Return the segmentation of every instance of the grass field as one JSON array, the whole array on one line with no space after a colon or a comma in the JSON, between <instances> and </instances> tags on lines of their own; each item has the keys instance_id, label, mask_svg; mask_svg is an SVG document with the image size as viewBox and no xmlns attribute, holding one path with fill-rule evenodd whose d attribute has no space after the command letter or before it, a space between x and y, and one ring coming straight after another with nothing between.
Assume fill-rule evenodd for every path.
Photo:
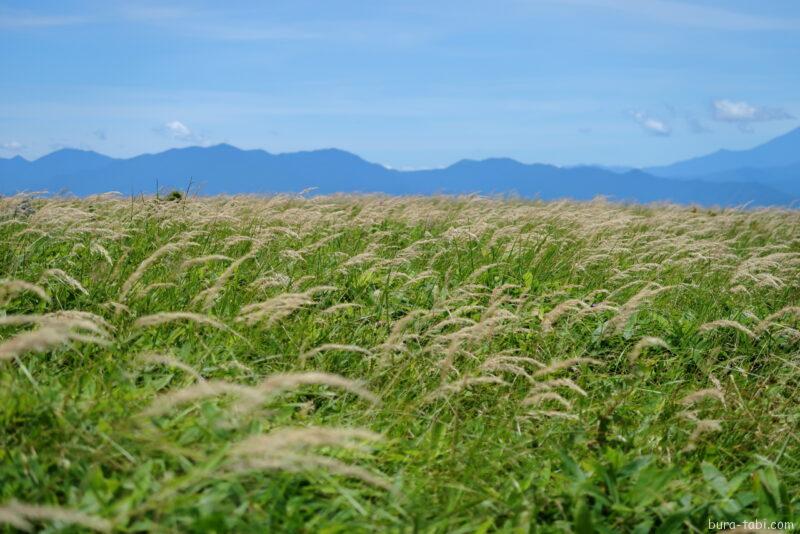
<instances>
[{"instance_id":1,"label":"grass field","mask_svg":"<svg viewBox=\"0 0 800 534\"><path fill-rule=\"evenodd\" d=\"M472 198L304 197L103 198L0 200L0 523L36 531L241 532L707 532L711 521L800 521L800 211L740 210Z\"/></svg>"}]
</instances>

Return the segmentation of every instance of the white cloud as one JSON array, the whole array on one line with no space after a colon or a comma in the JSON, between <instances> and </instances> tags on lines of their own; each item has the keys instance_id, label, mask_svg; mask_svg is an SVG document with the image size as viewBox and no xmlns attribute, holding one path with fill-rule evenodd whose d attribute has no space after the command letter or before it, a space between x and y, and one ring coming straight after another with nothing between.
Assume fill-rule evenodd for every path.
<instances>
[{"instance_id":1,"label":"white cloud","mask_svg":"<svg viewBox=\"0 0 800 534\"><path fill-rule=\"evenodd\" d=\"M176 140L189 143L206 144L207 140L204 136L193 132L190 128L180 121L174 120L164 124L161 128L156 129L156 130L165 134Z\"/></svg>"},{"instance_id":2,"label":"white cloud","mask_svg":"<svg viewBox=\"0 0 800 534\"><path fill-rule=\"evenodd\" d=\"M181 140L189 140L193 134L189 128L180 121L175 120L165 124L164 127L169 134L174 138Z\"/></svg>"},{"instance_id":3,"label":"white cloud","mask_svg":"<svg viewBox=\"0 0 800 534\"><path fill-rule=\"evenodd\" d=\"M25 148L25 145L15 140L10 141L2 143L0 146L3 150L11 152L17 152Z\"/></svg>"},{"instance_id":4,"label":"white cloud","mask_svg":"<svg viewBox=\"0 0 800 534\"><path fill-rule=\"evenodd\" d=\"M713 101L713 116L715 120L727 122L739 122L743 123L790 119L795 118L790 114L781 108L770 108L750 104L744 101L733 101L725 99Z\"/></svg>"},{"instance_id":5,"label":"white cloud","mask_svg":"<svg viewBox=\"0 0 800 534\"><path fill-rule=\"evenodd\" d=\"M664 121L654 117L650 116L643 112L639 111L633 111L629 113L639 125L648 133L658 136L669 136L672 132L671 126Z\"/></svg>"},{"instance_id":6,"label":"white cloud","mask_svg":"<svg viewBox=\"0 0 800 534\"><path fill-rule=\"evenodd\" d=\"M753 132L753 124L757 122L761 122L790 119L796 118L784 109L754 105L744 101L734 101L726 99L721 99L713 102L712 107L712 118L717 121L730 123L734 124L743 132L749 133Z\"/></svg>"}]
</instances>

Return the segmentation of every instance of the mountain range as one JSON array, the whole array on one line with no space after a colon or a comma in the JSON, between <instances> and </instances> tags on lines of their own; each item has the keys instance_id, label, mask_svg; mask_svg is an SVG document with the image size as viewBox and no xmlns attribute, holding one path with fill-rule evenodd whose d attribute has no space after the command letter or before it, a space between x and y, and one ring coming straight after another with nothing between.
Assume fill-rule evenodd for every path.
<instances>
[{"instance_id":1,"label":"mountain range","mask_svg":"<svg viewBox=\"0 0 800 534\"><path fill-rule=\"evenodd\" d=\"M733 151L723 150L704 156L664 166L641 169L595 166L560 167L546 164L525 164L512 159L461 160L445 168L407 171L391 169L338 149L330 149L274 154L261 150L243 150L227 144L204 147L190 147L120 159L85 150L62 149L32 161L19 157L0 159L0 194L10 194L25 191L67 192L81 196L110 191L126 194L154 193L156 187L185 189L191 182L202 194L295 192L311 187L318 193L355 192L378 192L390 194L478 193L485 194L509 194L546 199L569 198L583 200L603 195L615 200L643 202L662 201L708 205L794 205L800 198L800 127L750 150Z\"/></svg>"}]
</instances>

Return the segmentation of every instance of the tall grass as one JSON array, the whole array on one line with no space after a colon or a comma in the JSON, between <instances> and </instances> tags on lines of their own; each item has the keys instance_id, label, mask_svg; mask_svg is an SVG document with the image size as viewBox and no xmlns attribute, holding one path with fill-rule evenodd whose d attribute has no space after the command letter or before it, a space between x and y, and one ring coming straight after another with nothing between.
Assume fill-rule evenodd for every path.
<instances>
[{"instance_id":1,"label":"tall grass","mask_svg":"<svg viewBox=\"0 0 800 534\"><path fill-rule=\"evenodd\" d=\"M31 198L31 215L12 218L20 198L0 198L0 520L10 528L142 532L390 531L461 532L705 532L709 521L779 520L800 522L800 211L619 205L602 200L584 203L462 197L298 196L187 198L174 202L101 196L87 199Z\"/></svg>"}]
</instances>

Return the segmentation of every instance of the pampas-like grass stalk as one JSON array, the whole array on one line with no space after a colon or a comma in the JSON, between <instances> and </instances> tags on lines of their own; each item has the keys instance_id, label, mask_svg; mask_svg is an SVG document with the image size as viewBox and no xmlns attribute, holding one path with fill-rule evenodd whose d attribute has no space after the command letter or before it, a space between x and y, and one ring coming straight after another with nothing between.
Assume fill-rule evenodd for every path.
<instances>
[{"instance_id":1,"label":"pampas-like grass stalk","mask_svg":"<svg viewBox=\"0 0 800 534\"><path fill-rule=\"evenodd\" d=\"M137 359L143 362L154 364L158 364L182 370L194 378L198 382L205 382L205 380L194 368L183 362L173 356L165 354L147 353L136 355L136 359Z\"/></svg>"},{"instance_id":2,"label":"pampas-like grass stalk","mask_svg":"<svg viewBox=\"0 0 800 534\"><path fill-rule=\"evenodd\" d=\"M472 282L476 281L481 275L496 267L500 266L505 264L505 262L496 262L492 263L486 264L476 269L468 276L467 281Z\"/></svg>"},{"instance_id":3,"label":"pampas-like grass stalk","mask_svg":"<svg viewBox=\"0 0 800 534\"><path fill-rule=\"evenodd\" d=\"M609 304L604 302L599 303L590 305L580 310L576 313L576 317L581 318L587 316L587 315L598 314L606 311L619 312L619 307L615 306Z\"/></svg>"},{"instance_id":4,"label":"pampas-like grass stalk","mask_svg":"<svg viewBox=\"0 0 800 534\"><path fill-rule=\"evenodd\" d=\"M312 305L315 301L310 296L304 293L287 293L272 298L262 302L250 304L241 308L239 316L236 320L244 323L248 325L253 325L263 321L268 327L283 319L288 317L296 311L306 306Z\"/></svg>"},{"instance_id":5,"label":"pampas-like grass stalk","mask_svg":"<svg viewBox=\"0 0 800 534\"><path fill-rule=\"evenodd\" d=\"M109 252L104 246L99 243L91 243L90 250L92 252L98 254L108 263L110 267L113 267L114 262Z\"/></svg>"},{"instance_id":6,"label":"pampas-like grass stalk","mask_svg":"<svg viewBox=\"0 0 800 534\"><path fill-rule=\"evenodd\" d=\"M257 279L251 283L251 286L262 290L274 287L287 287L291 282L291 278L285 274L279 273L274 273L267 276Z\"/></svg>"},{"instance_id":7,"label":"pampas-like grass stalk","mask_svg":"<svg viewBox=\"0 0 800 534\"><path fill-rule=\"evenodd\" d=\"M26 517L15 510L10 510L8 505L0 506L0 525L9 525L21 531L25 531L27 532L32 530L33 526L27 519Z\"/></svg>"},{"instance_id":8,"label":"pampas-like grass stalk","mask_svg":"<svg viewBox=\"0 0 800 534\"><path fill-rule=\"evenodd\" d=\"M322 314L329 315L343 310L363 308L361 304L351 302L346 302L335 304L321 311Z\"/></svg>"},{"instance_id":9,"label":"pampas-like grass stalk","mask_svg":"<svg viewBox=\"0 0 800 534\"><path fill-rule=\"evenodd\" d=\"M499 354L486 360L486 363L492 362L505 363L510 363L518 365L529 364L541 369L547 366L536 359L526 356L518 356L503 354Z\"/></svg>"},{"instance_id":10,"label":"pampas-like grass stalk","mask_svg":"<svg viewBox=\"0 0 800 534\"><path fill-rule=\"evenodd\" d=\"M300 293L284 293L262 302L250 304L242 307L236 321L251 325L263 322L269 326L289 316L300 309L315 303L313 296L317 293L337 289L333 286L317 286Z\"/></svg>"},{"instance_id":11,"label":"pampas-like grass stalk","mask_svg":"<svg viewBox=\"0 0 800 534\"><path fill-rule=\"evenodd\" d=\"M689 452L695 449L702 435L709 433L722 431L721 423L719 420L707 419L703 419L701 420L697 420L692 433L688 439L688 443L683 450L685 452Z\"/></svg>"},{"instance_id":12,"label":"pampas-like grass stalk","mask_svg":"<svg viewBox=\"0 0 800 534\"><path fill-rule=\"evenodd\" d=\"M759 322L755 329L758 333L766 331L771 325L775 324L774 321L780 317L790 314L800 318L800 306L787 306L767 316Z\"/></svg>"},{"instance_id":13,"label":"pampas-like grass stalk","mask_svg":"<svg viewBox=\"0 0 800 534\"><path fill-rule=\"evenodd\" d=\"M293 261L304 262L305 260L303 254L299 251L291 249L285 249L280 251L279 256L280 254L281 258L287 261Z\"/></svg>"},{"instance_id":14,"label":"pampas-like grass stalk","mask_svg":"<svg viewBox=\"0 0 800 534\"><path fill-rule=\"evenodd\" d=\"M309 358L311 358L323 352L335 351L346 352L354 352L362 354L370 358L374 356L372 352L369 350L353 344L343 344L327 343L314 348L302 354L300 357L301 362L305 362Z\"/></svg>"},{"instance_id":15,"label":"pampas-like grass stalk","mask_svg":"<svg viewBox=\"0 0 800 534\"><path fill-rule=\"evenodd\" d=\"M343 462L337 459L310 453L298 454L290 452L282 452L275 454L266 454L259 456L251 455L250 457L240 458L231 465L229 469L235 472L245 472L255 470L273 470L289 472L308 472L317 469L322 469L337 475L355 479L388 491L393 489L390 483L385 479L363 468Z\"/></svg>"},{"instance_id":16,"label":"pampas-like grass stalk","mask_svg":"<svg viewBox=\"0 0 800 534\"><path fill-rule=\"evenodd\" d=\"M292 291L300 291L303 286L308 282L315 280L317 278L313 275L306 275L301 277L294 280L291 286Z\"/></svg>"},{"instance_id":17,"label":"pampas-like grass stalk","mask_svg":"<svg viewBox=\"0 0 800 534\"><path fill-rule=\"evenodd\" d=\"M256 241L255 237L244 235L234 235L228 237L224 239L222 243L224 248L230 248L239 244L244 243L251 243ZM235 217L233 220L236 221Z\"/></svg>"},{"instance_id":18,"label":"pampas-like grass stalk","mask_svg":"<svg viewBox=\"0 0 800 534\"><path fill-rule=\"evenodd\" d=\"M196 313L179 311L177 312L162 312L142 317L136 320L133 324L134 328L142 328L161 325L171 322L180 321L187 321L220 329L230 331L229 327L215 318L210 316Z\"/></svg>"},{"instance_id":19,"label":"pampas-like grass stalk","mask_svg":"<svg viewBox=\"0 0 800 534\"><path fill-rule=\"evenodd\" d=\"M49 327L21 333L0 343L0 361L11 359L26 352L33 351L45 351L52 347L65 343L69 340L69 333L64 329Z\"/></svg>"},{"instance_id":20,"label":"pampas-like grass stalk","mask_svg":"<svg viewBox=\"0 0 800 534\"><path fill-rule=\"evenodd\" d=\"M231 449L232 456L244 456L275 453L284 450L296 451L305 448L327 446L334 446L346 448L351 448L365 441L379 441L383 439L381 435L365 429L353 428L307 427L305 428L282 428L274 430L267 434L252 436L234 445Z\"/></svg>"},{"instance_id":21,"label":"pampas-like grass stalk","mask_svg":"<svg viewBox=\"0 0 800 534\"><path fill-rule=\"evenodd\" d=\"M203 310L207 311L212 308L214 304L224 289L226 284L233 276L242 264L247 261L254 258L258 252L257 246L253 250L232 262L220 275L212 286L199 293L193 300L194 303L200 303Z\"/></svg>"},{"instance_id":22,"label":"pampas-like grass stalk","mask_svg":"<svg viewBox=\"0 0 800 534\"><path fill-rule=\"evenodd\" d=\"M509 362L495 359L491 359L481 364L480 369L483 371L505 372L524 377L529 380L533 379L531 376L526 370L520 366Z\"/></svg>"},{"instance_id":23,"label":"pampas-like grass stalk","mask_svg":"<svg viewBox=\"0 0 800 534\"><path fill-rule=\"evenodd\" d=\"M651 347L660 347L669 350L669 345L662 339L658 337L650 337L642 337L636 344L630 354L628 360L632 363L636 361L644 350L645 349Z\"/></svg>"},{"instance_id":24,"label":"pampas-like grass stalk","mask_svg":"<svg viewBox=\"0 0 800 534\"><path fill-rule=\"evenodd\" d=\"M47 326L69 328L83 329L88 330L99 335L108 335L108 330L114 330L114 327L101 317L89 312L74 310L67 310L42 314L16 315L10 315L0 316L0 325L12 325L16 326L33 324Z\"/></svg>"},{"instance_id":25,"label":"pampas-like grass stalk","mask_svg":"<svg viewBox=\"0 0 800 534\"><path fill-rule=\"evenodd\" d=\"M150 407L142 413L146 416L157 416L165 413L174 407L184 404L222 395L231 395L241 400L234 405L238 412L247 412L271 397L303 385L325 385L342 389L373 403L379 403L379 399L359 383L337 375L318 372L307 372L272 375L256 386L247 386L216 380L204 381L160 396L154 400Z\"/></svg>"},{"instance_id":26,"label":"pampas-like grass stalk","mask_svg":"<svg viewBox=\"0 0 800 534\"><path fill-rule=\"evenodd\" d=\"M115 315L118 315L123 312L129 315L133 313L130 308L126 305L122 303L114 301L109 301L102 304L100 306L106 309L112 310Z\"/></svg>"},{"instance_id":27,"label":"pampas-like grass stalk","mask_svg":"<svg viewBox=\"0 0 800 534\"><path fill-rule=\"evenodd\" d=\"M118 297L119 300L124 302L135 285L142 277L149 267L156 263L159 259L172 253L194 245L191 241L169 242L158 249L140 263L135 270L123 284Z\"/></svg>"},{"instance_id":28,"label":"pampas-like grass stalk","mask_svg":"<svg viewBox=\"0 0 800 534\"><path fill-rule=\"evenodd\" d=\"M373 261L377 258L373 253L369 252L365 252L354 256L350 258L341 264L339 271L345 273L352 267L359 266L369 262Z\"/></svg>"},{"instance_id":29,"label":"pampas-like grass stalk","mask_svg":"<svg viewBox=\"0 0 800 534\"><path fill-rule=\"evenodd\" d=\"M550 418L558 418L578 421L579 420L578 416L571 413L553 410L535 410L525 414L529 417L537 419Z\"/></svg>"},{"instance_id":30,"label":"pampas-like grass stalk","mask_svg":"<svg viewBox=\"0 0 800 534\"><path fill-rule=\"evenodd\" d=\"M302 385L323 385L339 388L354 394L372 403L376 404L380 403L380 399L368 390L359 382L347 379L339 375L320 372L306 372L302 373L292 373L272 375L263 381L258 387L258 389L268 394L275 394L298 387Z\"/></svg>"},{"instance_id":31,"label":"pampas-like grass stalk","mask_svg":"<svg viewBox=\"0 0 800 534\"><path fill-rule=\"evenodd\" d=\"M572 404L566 399L555 391L543 391L534 393L526 397L522 402L523 406L539 405L547 401L552 401L556 402L568 410L572 409Z\"/></svg>"},{"instance_id":32,"label":"pampas-like grass stalk","mask_svg":"<svg viewBox=\"0 0 800 534\"><path fill-rule=\"evenodd\" d=\"M23 292L31 292L44 302L50 303L51 299L44 289L37 285L21 280L9 280L0 280L0 305L5 306L16 295Z\"/></svg>"},{"instance_id":33,"label":"pampas-like grass stalk","mask_svg":"<svg viewBox=\"0 0 800 534\"><path fill-rule=\"evenodd\" d=\"M463 343L483 340L493 335L497 329L508 322L518 320L517 316L501 307L505 302L505 298L501 298L491 304L481 318L479 322L451 333L439 335L435 338L435 342L445 342L449 343L445 356L439 363L441 382L443 386L446 382L448 373L455 369L453 364L456 356L459 352Z\"/></svg>"},{"instance_id":34,"label":"pampas-like grass stalk","mask_svg":"<svg viewBox=\"0 0 800 534\"><path fill-rule=\"evenodd\" d=\"M54 521L74 525L98 532L109 532L112 528L112 524L107 520L75 510L57 506L29 504L15 501L0 505L0 523L4 523L23 531L33 531L33 526L30 521Z\"/></svg>"},{"instance_id":35,"label":"pampas-like grass stalk","mask_svg":"<svg viewBox=\"0 0 800 534\"><path fill-rule=\"evenodd\" d=\"M185 270L194 266L212 262L224 262L233 261L233 259L227 256L219 254L214 254L192 258L186 260L181 264L181 268Z\"/></svg>"},{"instance_id":36,"label":"pampas-like grass stalk","mask_svg":"<svg viewBox=\"0 0 800 534\"><path fill-rule=\"evenodd\" d=\"M336 286L330 285L323 285L319 286L314 286L305 290L304 293L312 297L319 293L322 293L339 290Z\"/></svg>"},{"instance_id":37,"label":"pampas-like grass stalk","mask_svg":"<svg viewBox=\"0 0 800 534\"><path fill-rule=\"evenodd\" d=\"M478 304L472 304L470 305L464 305L459 307L452 311L452 314L456 316L461 316L466 314L475 313L482 313L486 310L486 306Z\"/></svg>"},{"instance_id":38,"label":"pampas-like grass stalk","mask_svg":"<svg viewBox=\"0 0 800 534\"><path fill-rule=\"evenodd\" d=\"M410 311L405 315L393 323L390 333L386 341L386 345L397 345L403 336L406 327L421 317L426 316L430 314L429 310L415 309Z\"/></svg>"},{"instance_id":39,"label":"pampas-like grass stalk","mask_svg":"<svg viewBox=\"0 0 800 534\"><path fill-rule=\"evenodd\" d=\"M721 328L732 328L743 333L752 339L756 339L757 335L749 329L740 323L732 320L720 319L701 325L699 329L702 332L707 332Z\"/></svg>"},{"instance_id":40,"label":"pampas-like grass stalk","mask_svg":"<svg viewBox=\"0 0 800 534\"><path fill-rule=\"evenodd\" d=\"M445 329L450 326L472 326L476 324L476 321L468 318L462 317L450 317L435 324L428 328L425 333L427 335L433 334Z\"/></svg>"},{"instance_id":41,"label":"pampas-like grass stalk","mask_svg":"<svg viewBox=\"0 0 800 534\"><path fill-rule=\"evenodd\" d=\"M23 325L32 324L39 325L41 328L18 335L2 344L8 351L9 358L27 351L41 351L53 346L61 344L57 339L66 336L64 341L78 341L103 345L107 345L111 343L110 335L106 329L113 329L105 320L89 312L71 311L63 311L46 314L36 315L11 315L0 317L0 325Z\"/></svg>"},{"instance_id":42,"label":"pampas-like grass stalk","mask_svg":"<svg viewBox=\"0 0 800 534\"><path fill-rule=\"evenodd\" d=\"M42 275L42 279L51 278L55 279L76 290L87 296L89 293L80 282L61 269L47 269Z\"/></svg>"},{"instance_id":43,"label":"pampas-like grass stalk","mask_svg":"<svg viewBox=\"0 0 800 534\"><path fill-rule=\"evenodd\" d=\"M217 380L208 380L161 395L154 400L149 407L142 412L142 416L151 417L163 415L175 407L185 404L223 395L231 395L245 399L251 403L258 404L262 402L264 398L263 392L254 387L241 385Z\"/></svg>"},{"instance_id":44,"label":"pampas-like grass stalk","mask_svg":"<svg viewBox=\"0 0 800 534\"><path fill-rule=\"evenodd\" d=\"M563 360L558 360L539 370L534 373L534 377L539 377L553 374L565 369L575 366L587 364L602 365L602 361L593 358L583 357L576 357Z\"/></svg>"},{"instance_id":45,"label":"pampas-like grass stalk","mask_svg":"<svg viewBox=\"0 0 800 534\"><path fill-rule=\"evenodd\" d=\"M466 377L453 382L443 384L429 395L426 400L430 401L440 397L459 392L464 389L474 385L485 385L489 384L502 385L508 385L508 383L501 378L493 375L484 376Z\"/></svg>"},{"instance_id":46,"label":"pampas-like grass stalk","mask_svg":"<svg viewBox=\"0 0 800 534\"><path fill-rule=\"evenodd\" d=\"M708 398L712 398L717 400L725 406L725 398L723 393L721 390L714 388L706 388L708 389L703 389L690 393L681 399L680 403L686 406L690 406Z\"/></svg>"},{"instance_id":47,"label":"pampas-like grass stalk","mask_svg":"<svg viewBox=\"0 0 800 534\"><path fill-rule=\"evenodd\" d=\"M587 397L587 392L580 387L572 380L568 378L557 378L555 379L550 379L546 381L537 383L531 390L531 392L545 391L561 387L565 387L584 397Z\"/></svg>"},{"instance_id":48,"label":"pampas-like grass stalk","mask_svg":"<svg viewBox=\"0 0 800 534\"><path fill-rule=\"evenodd\" d=\"M522 376L528 380L533 380L532 375L522 366L528 364L533 365L538 368L542 368L546 366L538 361L529 357L508 355L504 354L499 354L488 359L481 364L480 369L484 371L492 371L507 372L515 375Z\"/></svg>"},{"instance_id":49,"label":"pampas-like grass stalk","mask_svg":"<svg viewBox=\"0 0 800 534\"><path fill-rule=\"evenodd\" d=\"M649 286L644 288L632 297L621 307L618 314L608 321L608 325L613 333L622 330L628 321L638 309L641 303L648 299L677 286L661 286L651 287Z\"/></svg>"},{"instance_id":50,"label":"pampas-like grass stalk","mask_svg":"<svg viewBox=\"0 0 800 534\"><path fill-rule=\"evenodd\" d=\"M577 309L581 309L589 307L586 303L579 299L569 299L559 304L546 314L545 315L541 323L542 332L551 332L554 324L564 315L570 311Z\"/></svg>"},{"instance_id":51,"label":"pampas-like grass stalk","mask_svg":"<svg viewBox=\"0 0 800 534\"><path fill-rule=\"evenodd\" d=\"M315 242L308 245L301 250L301 254L309 254L315 252L329 243L335 240L344 235L342 232L338 232L325 236Z\"/></svg>"},{"instance_id":52,"label":"pampas-like grass stalk","mask_svg":"<svg viewBox=\"0 0 800 534\"><path fill-rule=\"evenodd\" d=\"M256 374L253 369L242 363L238 359L233 358L233 359L225 364L224 367L228 369L236 369L245 373L252 376Z\"/></svg>"},{"instance_id":53,"label":"pampas-like grass stalk","mask_svg":"<svg viewBox=\"0 0 800 534\"><path fill-rule=\"evenodd\" d=\"M773 287L780 287L784 282L764 271L771 269L779 268L782 263L788 265L793 261L800 257L800 253L794 252L777 252L763 256L757 256L749 258L741 263L732 276L731 281L733 283L749 279L754 280L759 284L763 283L764 278L759 278L763 275L768 275L767 280L775 280L775 285L768 282L767 285L773 285Z\"/></svg>"},{"instance_id":54,"label":"pampas-like grass stalk","mask_svg":"<svg viewBox=\"0 0 800 534\"><path fill-rule=\"evenodd\" d=\"M405 288L410 287L424 280L438 277L438 274L435 272L430 270L426 270L410 278L404 283L402 287Z\"/></svg>"},{"instance_id":55,"label":"pampas-like grass stalk","mask_svg":"<svg viewBox=\"0 0 800 534\"><path fill-rule=\"evenodd\" d=\"M177 284L173 282L155 282L144 287L136 291L136 296L144 296L149 294L154 291L161 289L172 288L177 287Z\"/></svg>"},{"instance_id":56,"label":"pampas-like grass stalk","mask_svg":"<svg viewBox=\"0 0 800 534\"><path fill-rule=\"evenodd\" d=\"M51 318L54 320L59 320L74 321L78 320L87 321L94 323L99 327L108 331L114 331L115 327L109 323L106 319L96 314L90 312L78 310L62 310L43 315L44 317Z\"/></svg>"}]
</instances>

